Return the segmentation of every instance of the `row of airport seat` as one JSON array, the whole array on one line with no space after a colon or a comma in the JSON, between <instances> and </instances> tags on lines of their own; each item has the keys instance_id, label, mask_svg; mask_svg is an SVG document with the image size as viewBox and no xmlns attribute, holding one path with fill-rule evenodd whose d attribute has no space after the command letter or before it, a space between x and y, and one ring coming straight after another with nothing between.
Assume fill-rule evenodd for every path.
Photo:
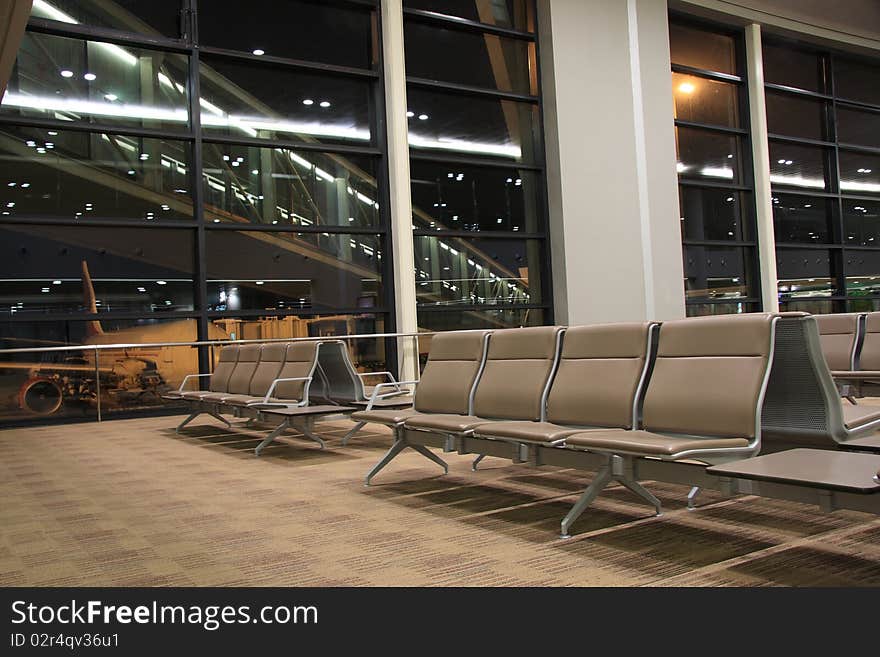
<instances>
[{"instance_id":1,"label":"row of airport seat","mask_svg":"<svg viewBox=\"0 0 880 657\"><path fill-rule=\"evenodd\" d=\"M367 476L366 484L405 448L411 448L447 467L427 446L474 454L510 455L513 460L591 466L597 475L562 524L562 535L608 483L621 483L660 510L660 501L638 483L640 470L658 471L657 463L688 464L686 479L697 484L717 484L722 475L705 474L713 467L748 462L756 456L800 447L880 453L880 438L872 434L880 424L880 410L860 407L846 415L825 361L815 319L804 313L760 313L673 321L461 332L436 335L411 408L356 411L351 419L391 426L395 442ZM681 482L681 468L667 469L673 481ZM850 453L846 458L880 458Z\"/></svg>"},{"instance_id":2,"label":"row of airport seat","mask_svg":"<svg viewBox=\"0 0 880 657\"><path fill-rule=\"evenodd\" d=\"M823 354L841 393L855 404L855 397L876 392L876 388L880 383L880 312L815 315L818 326Z\"/></svg>"},{"instance_id":3,"label":"row of airport seat","mask_svg":"<svg viewBox=\"0 0 880 657\"><path fill-rule=\"evenodd\" d=\"M279 435L289 428L294 428L324 447L324 440L312 431L316 418L352 412L359 407L407 406L411 401L389 372L358 374L351 362L346 344L339 340L308 340L310 341L228 344L221 348L216 366L211 374L194 374L186 376L178 389L164 394L163 399L171 402L188 404L191 412L177 427L178 432L202 413L231 426L224 414L246 419L250 422L273 422L277 425L256 448L257 455ZM380 376L391 379L391 390L373 396L362 380L365 376ZM186 385L201 378L208 378L206 389L189 390Z\"/></svg>"}]
</instances>

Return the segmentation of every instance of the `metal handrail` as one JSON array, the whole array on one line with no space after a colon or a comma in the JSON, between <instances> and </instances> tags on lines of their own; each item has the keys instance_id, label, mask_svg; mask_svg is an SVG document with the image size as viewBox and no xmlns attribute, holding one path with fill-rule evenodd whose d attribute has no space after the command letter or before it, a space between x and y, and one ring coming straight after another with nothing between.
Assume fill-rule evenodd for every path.
<instances>
[{"instance_id":1,"label":"metal handrail","mask_svg":"<svg viewBox=\"0 0 880 657\"><path fill-rule=\"evenodd\" d=\"M176 346L214 346L230 344L240 344L273 342L324 341L331 339L346 340L372 338L411 338L435 335L436 331L431 332L359 334L340 336L277 338L238 340L220 340L177 342L130 343L70 345L51 347L16 348L6 349L0 349L0 354L57 352L91 350L100 350Z\"/></svg>"}]
</instances>

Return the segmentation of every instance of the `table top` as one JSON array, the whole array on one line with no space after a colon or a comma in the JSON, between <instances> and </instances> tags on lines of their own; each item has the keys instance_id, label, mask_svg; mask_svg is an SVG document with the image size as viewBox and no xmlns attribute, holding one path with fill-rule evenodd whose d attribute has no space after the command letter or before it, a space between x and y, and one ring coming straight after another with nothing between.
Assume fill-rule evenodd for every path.
<instances>
[{"instance_id":1,"label":"table top","mask_svg":"<svg viewBox=\"0 0 880 657\"><path fill-rule=\"evenodd\" d=\"M297 416L327 414L344 413L349 413L358 410L357 408L352 406L330 405L308 405L310 406L285 408L283 407L270 407L250 406L266 415Z\"/></svg>"},{"instance_id":2,"label":"table top","mask_svg":"<svg viewBox=\"0 0 880 657\"><path fill-rule=\"evenodd\" d=\"M811 449L793 449L707 468L707 473L714 475L800 485L818 488L870 494L880 492L880 485L876 478L880 470L880 455L861 453Z\"/></svg>"}]
</instances>

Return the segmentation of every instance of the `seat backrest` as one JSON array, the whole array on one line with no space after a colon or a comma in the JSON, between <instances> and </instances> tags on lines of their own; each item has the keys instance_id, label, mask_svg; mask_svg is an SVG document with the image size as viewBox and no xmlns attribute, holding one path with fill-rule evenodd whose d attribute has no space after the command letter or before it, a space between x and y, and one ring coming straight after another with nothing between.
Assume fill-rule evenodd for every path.
<instances>
[{"instance_id":1,"label":"seat backrest","mask_svg":"<svg viewBox=\"0 0 880 657\"><path fill-rule=\"evenodd\" d=\"M260 344L245 344L240 346L239 351L239 355L235 370L230 377L227 392L231 394L241 395L245 395L249 394L250 388L250 383L259 363L262 345Z\"/></svg>"},{"instance_id":2,"label":"seat backrest","mask_svg":"<svg viewBox=\"0 0 880 657\"><path fill-rule=\"evenodd\" d=\"M253 396L265 396L273 381L277 378L285 359L287 343L279 342L263 343L259 362L250 381L249 394Z\"/></svg>"},{"instance_id":3,"label":"seat backrest","mask_svg":"<svg viewBox=\"0 0 880 657\"><path fill-rule=\"evenodd\" d=\"M432 337L428 359L415 394L414 407L417 411L427 413L437 413L470 414L474 387L482 370L486 353L486 342L491 332L480 330L472 330L436 334Z\"/></svg>"},{"instance_id":4,"label":"seat backrest","mask_svg":"<svg viewBox=\"0 0 880 657\"><path fill-rule=\"evenodd\" d=\"M775 333L774 359L762 412L762 451L767 452L799 446L808 446L835 449L847 436L844 424L840 397L823 354L816 317L805 313L780 313Z\"/></svg>"},{"instance_id":5,"label":"seat backrest","mask_svg":"<svg viewBox=\"0 0 880 657\"><path fill-rule=\"evenodd\" d=\"M827 364L831 370L852 370L854 366L854 360L860 314L856 313L848 313L844 314L835 314L815 315L820 337L821 348Z\"/></svg>"},{"instance_id":6,"label":"seat backrest","mask_svg":"<svg viewBox=\"0 0 880 657\"><path fill-rule=\"evenodd\" d=\"M239 353L239 345L235 344L230 344L222 347L220 351L218 361L210 378L209 386L209 390L213 392L227 392L229 380L236 367Z\"/></svg>"},{"instance_id":7,"label":"seat backrest","mask_svg":"<svg viewBox=\"0 0 880 657\"><path fill-rule=\"evenodd\" d=\"M862 370L868 370L875 371L880 370L880 312L867 313L864 324L863 344L859 353L858 362L858 368Z\"/></svg>"},{"instance_id":8,"label":"seat backrest","mask_svg":"<svg viewBox=\"0 0 880 657\"><path fill-rule=\"evenodd\" d=\"M342 340L322 340L318 349L318 367L323 376L326 388L323 392L329 400L340 402L366 401L366 396L362 380L357 376L357 372L351 360L347 346Z\"/></svg>"},{"instance_id":9,"label":"seat backrest","mask_svg":"<svg viewBox=\"0 0 880 657\"><path fill-rule=\"evenodd\" d=\"M772 357L775 316L768 313L702 317L664 322L660 329L657 354L644 402L642 427L648 431L703 436L715 436L760 439L760 412L767 381L768 368Z\"/></svg>"},{"instance_id":10,"label":"seat backrest","mask_svg":"<svg viewBox=\"0 0 880 657\"><path fill-rule=\"evenodd\" d=\"M544 420L544 404L547 388L557 364L563 328L553 326L495 330L490 340L486 363L474 396L473 414L480 417L516 420Z\"/></svg>"},{"instance_id":11,"label":"seat backrest","mask_svg":"<svg viewBox=\"0 0 880 657\"><path fill-rule=\"evenodd\" d=\"M284 363L276 378L292 378L313 376L316 365L319 341L313 340L292 342L287 344ZM280 382L276 387L272 396L280 399L301 401L303 397L303 392L306 382L302 381Z\"/></svg>"},{"instance_id":12,"label":"seat backrest","mask_svg":"<svg viewBox=\"0 0 880 657\"><path fill-rule=\"evenodd\" d=\"M658 325L653 323L623 323L570 327L565 331L559 365L551 386L547 402L546 419L551 422L563 425L632 428L637 420L637 403L640 391L643 386L651 351L651 335Z\"/></svg>"}]
</instances>

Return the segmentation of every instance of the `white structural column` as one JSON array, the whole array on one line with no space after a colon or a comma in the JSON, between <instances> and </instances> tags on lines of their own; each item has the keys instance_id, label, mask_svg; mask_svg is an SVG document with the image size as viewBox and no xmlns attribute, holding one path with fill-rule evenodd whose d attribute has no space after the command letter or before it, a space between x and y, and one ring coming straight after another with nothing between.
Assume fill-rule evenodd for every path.
<instances>
[{"instance_id":1,"label":"white structural column","mask_svg":"<svg viewBox=\"0 0 880 657\"><path fill-rule=\"evenodd\" d=\"M769 312L777 312L779 308L777 286L777 274L774 223L773 222L769 151L760 25L754 23L747 26L745 32L750 123L753 160L757 230L758 253L761 281L761 294L763 310Z\"/></svg>"},{"instance_id":2,"label":"white structural column","mask_svg":"<svg viewBox=\"0 0 880 657\"><path fill-rule=\"evenodd\" d=\"M684 292L666 0L538 0L543 84L554 296L557 323L580 324L613 321L678 318L684 316Z\"/></svg>"},{"instance_id":3,"label":"white structural column","mask_svg":"<svg viewBox=\"0 0 880 657\"><path fill-rule=\"evenodd\" d=\"M393 258L395 305L398 332L415 333L417 326L410 184L404 42L402 0L381 0L384 75L388 153L388 169L391 207L387 209L391 231L391 254ZM398 373L405 381L416 378L416 347L412 339L399 339Z\"/></svg>"}]
</instances>

